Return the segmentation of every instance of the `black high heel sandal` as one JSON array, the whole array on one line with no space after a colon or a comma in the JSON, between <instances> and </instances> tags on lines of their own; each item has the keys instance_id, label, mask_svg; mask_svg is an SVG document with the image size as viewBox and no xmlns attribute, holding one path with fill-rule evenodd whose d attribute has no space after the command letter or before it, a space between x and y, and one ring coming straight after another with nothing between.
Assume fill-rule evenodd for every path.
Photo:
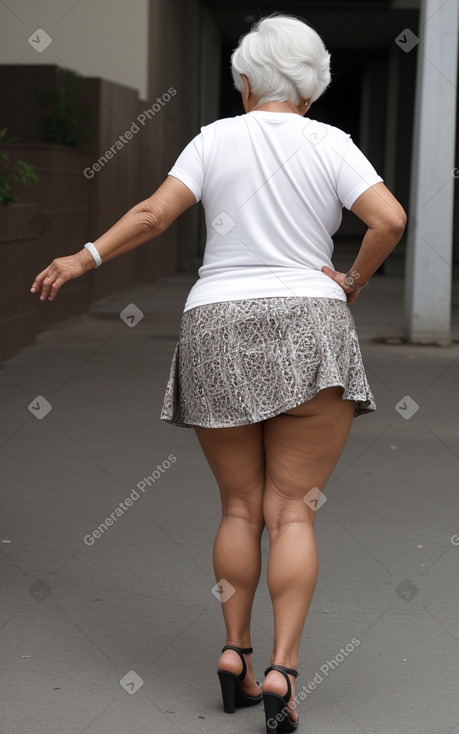
<instances>
[{"instance_id":1,"label":"black high heel sandal","mask_svg":"<svg viewBox=\"0 0 459 734\"><path fill-rule=\"evenodd\" d=\"M236 707L242 707L249 706L261 703L262 699L261 692L258 697L253 697L246 694L239 683L244 679L247 672L247 666L243 655L248 654L253 652L253 648L241 648L230 645L225 645L222 649L222 653L228 649L236 651L239 655L243 664L243 669L240 675L219 669L217 671L219 677L223 699L224 711L227 713L234 713ZM257 685L260 685L257 680Z\"/></svg>"},{"instance_id":2,"label":"black high heel sandal","mask_svg":"<svg viewBox=\"0 0 459 734\"><path fill-rule=\"evenodd\" d=\"M291 674L296 678L298 674L297 670L278 665L272 665L263 672L265 676L272 670L281 672L284 676L287 682L287 692L285 696L281 696L277 694L268 692L262 692L266 722L266 730L267 734L284 734L295 731L298 726L298 720L294 721L289 717L289 708L287 705L291 697L291 685L287 674Z\"/></svg>"}]
</instances>

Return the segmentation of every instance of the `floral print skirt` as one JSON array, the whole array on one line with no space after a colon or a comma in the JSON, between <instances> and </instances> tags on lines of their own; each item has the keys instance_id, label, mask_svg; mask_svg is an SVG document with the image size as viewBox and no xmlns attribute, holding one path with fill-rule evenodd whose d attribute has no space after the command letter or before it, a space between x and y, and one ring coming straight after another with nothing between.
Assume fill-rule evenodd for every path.
<instances>
[{"instance_id":1,"label":"floral print skirt","mask_svg":"<svg viewBox=\"0 0 459 734\"><path fill-rule=\"evenodd\" d=\"M355 417L377 410L366 376L353 317L346 302L338 299L317 297L265 297L213 303L195 307L183 313L179 338L175 348L160 418L180 427L200 426L214 428L246 425L274 417L313 398L320 390L333 386L344 387L342 398L355 401Z\"/></svg>"}]
</instances>

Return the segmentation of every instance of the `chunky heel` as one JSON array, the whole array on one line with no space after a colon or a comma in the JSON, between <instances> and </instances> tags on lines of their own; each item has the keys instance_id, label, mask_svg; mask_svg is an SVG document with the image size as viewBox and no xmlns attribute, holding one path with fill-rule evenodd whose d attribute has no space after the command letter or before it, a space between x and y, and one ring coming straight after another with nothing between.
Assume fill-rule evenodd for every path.
<instances>
[{"instance_id":1,"label":"chunky heel","mask_svg":"<svg viewBox=\"0 0 459 734\"><path fill-rule=\"evenodd\" d=\"M264 671L265 677L272 669L281 672L284 676L287 682L287 692L285 696L281 696L277 694L268 692L262 692L266 724L266 734L286 734L290 732L294 732L298 726L298 720L293 722L289 715L290 707L287 705L291 697L291 685L287 674L298 676L298 671L278 665L272 665Z\"/></svg>"},{"instance_id":2,"label":"chunky heel","mask_svg":"<svg viewBox=\"0 0 459 734\"><path fill-rule=\"evenodd\" d=\"M224 711L227 713L234 713L236 707L242 707L251 706L262 702L262 695L255 697L247 695L243 690L240 683L245 677L247 670L247 666L243 655L253 653L253 648L240 648L230 645L223 646L222 652L229 649L236 651L241 658L243 665L243 669L240 675L219 669L217 671L220 682L223 700Z\"/></svg>"},{"instance_id":3,"label":"chunky heel","mask_svg":"<svg viewBox=\"0 0 459 734\"><path fill-rule=\"evenodd\" d=\"M271 693L263 693L263 700L266 723L266 730L267 734L278 734L278 723L283 717L281 713L283 708L285 707L285 703L282 697Z\"/></svg>"},{"instance_id":4,"label":"chunky heel","mask_svg":"<svg viewBox=\"0 0 459 734\"><path fill-rule=\"evenodd\" d=\"M217 671L220 682L223 700L224 710L227 713L234 713L236 701L236 690L238 686L238 675L219 670Z\"/></svg>"}]
</instances>

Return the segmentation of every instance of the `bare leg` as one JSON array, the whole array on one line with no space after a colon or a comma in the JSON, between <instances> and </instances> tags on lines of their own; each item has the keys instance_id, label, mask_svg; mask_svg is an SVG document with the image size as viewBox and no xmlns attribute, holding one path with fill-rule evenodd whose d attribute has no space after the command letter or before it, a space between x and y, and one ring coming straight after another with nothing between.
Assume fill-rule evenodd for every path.
<instances>
[{"instance_id":1,"label":"bare leg","mask_svg":"<svg viewBox=\"0 0 459 734\"><path fill-rule=\"evenodd\" d=\"M214 542L213 559L216 582L225 579L235 590L232 596L221 604L226 628L226 643L241 647L251 647L250 626L252 606L261 571L261 536L264 526L262 505L264 485L264 453L262 439L262 422L241 427L213 429L196 427L197 436L209 464L219 485L222 507L222 519ZM218 662L218 669L240 674L243 668L239 655L233 651L224 651ZM251 654L246 654L247 674L241 684L245 692L252 697L261 694L254 675Z\"/></svg>"},{"instance_id":2,"label":"bare leg","mask_svg":"<svg viewBox=\"0 0 459 734\"><path fill-rule=\"evenodd\" d=\"M268 566L268 586L274 609L274 645L270 663L297 669L300 640L317 580L318 560L314 528L316 512L307 505L303 498L313 488L323 489L337 462L347 440L354 416L354 401L341 400L342 388L334 387L320 391L313 399L294 409L265 422L263 438L266 456L266 473L264 503L264 517L270 539L270 552ZM270 671L262 684L265 691L286 695L287 685L284 676L276 671ZM293 706L289 717L294 721L299 717ZM295 678L289 675L293 699Z\"/></svg>"}]
</instances>

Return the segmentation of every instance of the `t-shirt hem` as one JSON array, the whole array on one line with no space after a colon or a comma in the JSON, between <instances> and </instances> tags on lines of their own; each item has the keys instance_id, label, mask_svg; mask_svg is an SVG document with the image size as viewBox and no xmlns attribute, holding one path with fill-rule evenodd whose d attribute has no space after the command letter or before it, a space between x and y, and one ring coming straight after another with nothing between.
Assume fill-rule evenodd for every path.
<instances>
[{"instance_id":1,"label":"t-shirt hem","mask_svg":"<svg viewBox=\"0 0 459 734\"><path fill-rule=\"evenodd\" d=\"M370 179L362 181L358 186L354 188L346 198L346 201L343 202L343 205L349 210L358 198L366 191L370 188L378 183L383 181L382 177L377 176Z\"/></svg>"},{"instance_id":2,"label":"t-shirt hem","mask_svg":"<svg viewBox=\"0 0 459 734\"><path fill-rule=\"evenodd\" d=\"M201 193L199 189L195 183L190 176L178 167L174 166L169 172L168 174L180 180L183 184L187 186L195 197L198 203L201 199Z\"/></svg>"},{"instance_id":3,"label":"t-shirt hem","mask_svg":"<svg viewBox=\"0 0 459 734\"><path fill-rule=\"evenodd\" d=\"M246 300L253 300L271 298L329 298L342 301L347 303L347 297L343 290L343 298L334 293L322 294L301 293L295 294L290 293L278 294L267 293L263 294L242 294L235 297L229 295L226 297L221 293L205 298L192 299L190 302L186 301L183 312L185 312L197 307L218 303Z\"/></svg>"}]
</instances>

